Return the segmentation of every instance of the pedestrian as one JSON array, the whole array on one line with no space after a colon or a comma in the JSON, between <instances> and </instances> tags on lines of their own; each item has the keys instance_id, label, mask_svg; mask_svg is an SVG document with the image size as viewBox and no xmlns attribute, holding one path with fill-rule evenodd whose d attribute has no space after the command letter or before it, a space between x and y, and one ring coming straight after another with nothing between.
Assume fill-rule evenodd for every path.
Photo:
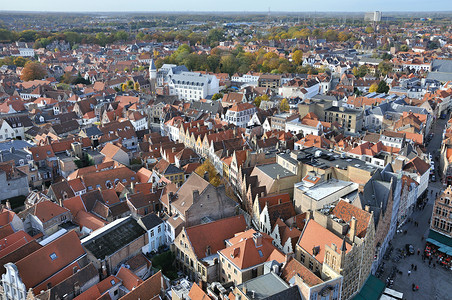
<instances>
[{"instance_id":1,"label":"pedestrian","mask_svg":"<svg viewBox=\"0 0 452 300\"><path fill-rule=\"evenodd\" d=\"M417 265L414 266L414 271L417 271Z\"/></svg>"},{"instance_id":2,"label":"pedestrian","mask_svg":"<svg viewBox=\"0 0 452 300\"><path fill-rule=\"evenodd\" d=\"M414 291L415 286L414 282L413 284L412 282L412 288Z\"/></svg>"},{"instance_id":3,"label":"pedestrian","mask_svg":"<svg viewBox=\"0 0 452 300\"><path fill-rule=\"evenodd\" d=\"M418 257L420 254L420 249L418 249L417 251Z\"/></svg>"},{"instance_id":4,"label":"pedestrian","mask_svg":"<svg viewBox=\"0 0 452 300\"><path fill-rule=\"evenodd\" d=\"M411 270L408 270L408 276L410 276L411 272Z\"/></svg>"},{"instance_id":5,"label":"pedestrian","mask_svg":"<svg viewBox=\"0 0 452 300\"><path fill-rule=\"evenodd\" d=\"M431 260L429 260L429 267L431 264Z\"/></svg>"},{"instance_id":6,"label":"pedestrian","mask_svg":"<svg viewBox=\"0 0 452 300\"><path fill-rule=\"evenodd\" d=\"M411 270L413 270L414 266L415 265L411 264Z\"/></svg>"},{"instance_id":7,"label":"pedestrian","mask_svg":"<svg viewBox=\"0 0 452 300\"><path fill-rule=\"evenodd\" d=\"M433 268L436 268L436 266L434 262L433 264Z\"/></svg>"}]
</instances>

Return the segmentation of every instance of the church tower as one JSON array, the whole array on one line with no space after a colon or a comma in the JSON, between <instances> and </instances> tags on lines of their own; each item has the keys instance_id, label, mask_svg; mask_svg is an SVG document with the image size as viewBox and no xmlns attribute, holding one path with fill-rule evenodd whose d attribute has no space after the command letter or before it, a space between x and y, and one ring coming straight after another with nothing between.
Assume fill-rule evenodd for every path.
<instances>
[{"instance_id":1,"label":"church tower","mask_svg":"<svg viewBox=\"0 0 452 300\"><path fill-rule=\"evenodd\" d=\"M154 59L151 59L149 69L150 85L151 95L155 96L156 92L156 86L157 74L157 70L154 61Z\"/></svg>"}]
</instances>

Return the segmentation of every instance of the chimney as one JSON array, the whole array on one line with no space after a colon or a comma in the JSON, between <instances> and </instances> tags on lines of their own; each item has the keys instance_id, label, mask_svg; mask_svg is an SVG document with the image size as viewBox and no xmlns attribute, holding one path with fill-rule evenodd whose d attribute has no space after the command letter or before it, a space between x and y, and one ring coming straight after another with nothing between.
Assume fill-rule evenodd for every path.
<instances>
[{"instance_id":1,"label":"chimney","mask_svg":"<svg viewBox=\"0 0 452 300\"><path fill-rule=\"evenodd\" d=\"M205 171L203 176L204 180L209 181L209 175L207 171Z\"/></svg>"},{"instance_id":2,"label":"chimney","mask_svg":"<svg viewBox=\"0 0 452 300\"><path fill-rule=\"evenodd\" d=\"M253 239L256 247L258 247L262 246L262 234L259 232L257 232L253 234Z\"/></svg>"},{"instance_id":3,"label":"chimney","mask_svg":"<svg viewBox=\"0 0 452 300\"><path fill-rule=\"evenodd\" d=\"M370 208L369 205L365 205L365 211L370 212Z\"/></svg>"},{"instance_id":4,"label":"chimney","mask_svg":"<svg viewBox=\"0 0 452 300\"><path fill-rule=\"evenodd\" d=\"M246 284L243 284L242 290L243 294L247 295L245 294L247 294L247 289Z\"/></svg>"},{"instance_id":5,"label":"chimney","mask_svg":"<svg viewBox=\"0 0 452 300\"><path fill-rule=\"evenodd\" d=\"M352 217L350 221L350 230L349 232L351 241L354 242L355 234L356 236L356 225L357 221L355 217Z\"/></svg>"},{"instance_id":6,"label":"chimney","mask_svg":"<svg viewBox=\"0 0 452 300\"><path fill-rule=\"evenodd\" d=\"M199 198L199 190L193 190L193 202L196 202Z\"/></svg>"},{"instance_id":7,"label":"chimney","mask_svg":"<svg viewBox=\"0 0 452 300\"><path fill-rule=\"evenodd\" d=\"M336 244L332 243L332 244L331 248L336 252L337 252L337 248Z\"/></svg>"}]
</instances>

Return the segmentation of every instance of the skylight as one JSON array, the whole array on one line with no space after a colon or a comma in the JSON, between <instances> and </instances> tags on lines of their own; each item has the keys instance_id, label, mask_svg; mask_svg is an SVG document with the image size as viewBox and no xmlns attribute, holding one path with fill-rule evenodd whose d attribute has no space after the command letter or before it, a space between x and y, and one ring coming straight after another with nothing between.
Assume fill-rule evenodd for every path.
<instances>
[{"instance_id":1,"label":"skylight","mask_svg":"<svg viewBox=\"0 0 452 300\"><path fill-rule=\"evenodd\" d=\"M263 256L262 250L258 250L258 252L260 256L260 257L264 257Z\"/></svg>"},{"instance_id":2,"label":"skylight","mask_svg":"<svg viewBox=\"0 0 452 300\"><path fill-rule=\"evenodd\" d=\"M58 256L54 253L52 253L49 255L52 261L56 259L57 257Z\"/></svg>"}]
</instances>

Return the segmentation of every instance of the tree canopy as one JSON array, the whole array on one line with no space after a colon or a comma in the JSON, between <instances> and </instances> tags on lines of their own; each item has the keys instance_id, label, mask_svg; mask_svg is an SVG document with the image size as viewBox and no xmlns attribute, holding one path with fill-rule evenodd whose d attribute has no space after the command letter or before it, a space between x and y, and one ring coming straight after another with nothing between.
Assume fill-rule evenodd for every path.
<instances>
[{"instance_id":1,"label":"tree canopy","mask_svg":"<svg viewBox=\"0 0 452 300\"><path fill-rule=\"evenodd\" d=\"M29 62L25 64L25 66L22 71L21 79L24 81L29 81L39 79L43 79L47 73L47 72L44 66L38 62L34 62L30 61Z\"/></svg>"}]
</instances>

